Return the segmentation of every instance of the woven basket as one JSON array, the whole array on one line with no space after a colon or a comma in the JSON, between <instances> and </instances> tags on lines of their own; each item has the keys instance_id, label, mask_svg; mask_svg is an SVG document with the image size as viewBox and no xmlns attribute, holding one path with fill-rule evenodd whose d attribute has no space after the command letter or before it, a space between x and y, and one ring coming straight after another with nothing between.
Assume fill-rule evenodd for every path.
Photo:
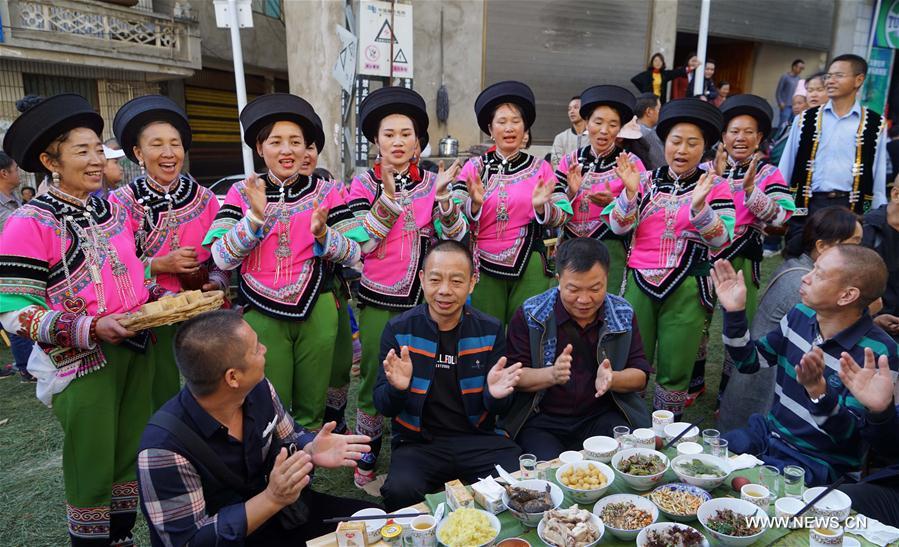
<instances>
[{"instance_id":1,"label":"woven basket","mask_svg":"<svg viewBox=\"0 0 899 547\"><path fill-rule=\"evenodd\" d=\"M119 321L122 326L134 332L158 326L175 324L186 320L205 312L218 309L224 304L224 291L218 291L202 292L198 290L186 291L175 295L164 297L157 301L148 303Z\"/></svg>"}]
</instances>

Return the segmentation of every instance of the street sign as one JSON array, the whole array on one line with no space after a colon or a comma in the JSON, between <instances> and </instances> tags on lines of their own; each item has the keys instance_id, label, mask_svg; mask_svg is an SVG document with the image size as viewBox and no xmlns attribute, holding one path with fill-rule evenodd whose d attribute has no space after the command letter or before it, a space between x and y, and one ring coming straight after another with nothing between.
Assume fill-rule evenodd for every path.
<instances>
[{"instance_id":1,"label":"street sign","mask_svg":"<svg viewBox=\"0 0 899 547\"><path fill-rule=\"evenodd\" d=\"M374 0L362 0L360 4L359 53L358 73L362 75L391 77L391 54L393 67L392 76L400 78L413 78L413 10L411 5Z\"/></svg>"},{"instance_id":2,"label":"street sign","mask_svg":"<svg viewBox=\"0 0 899 547\"><path fill-rule=\"evenodd\" d=\"M355 77L358 40L350 31L340 25L336 25L336 31L341 42L341 48L331 74L337 81L345 92L352 93Z\"/></svg>"},{"instance_id":3,"label":"street sign","mask_svg":"<svg viewBox=\"0 0 899 547\"><path fill-rule=\"evenodd\" d=\"M231 11L233 7L236 7L237 17L239 28L253 28L253 20L250 0L238 0L235 2L229 2L229 0L214 0L214 7L216 18L216 24L218 28L230 28L233 21Z\"/></svg>"},{"instance_id":4,"label":"street sign","mask_svg":"<svg viewBox=\"0 0 899 547\"><path fill-rule=\"evenodd\" d=\"M890 48L872 47L868 61L869 69L864 84L861 99L863 105L883 115L887 104L894 57L894 50Z\"/></svg>"},{"instance_id":5,"label":"street sign","mask_svg":"<svg viewBox=\"0 0 899 547\"><path fill-rule=\"evenodd\" d=\"M883 0L880 4L880 9L876 15L874 46L885 48L899 48L899 0Z\"/></svg>"}]
</instances>

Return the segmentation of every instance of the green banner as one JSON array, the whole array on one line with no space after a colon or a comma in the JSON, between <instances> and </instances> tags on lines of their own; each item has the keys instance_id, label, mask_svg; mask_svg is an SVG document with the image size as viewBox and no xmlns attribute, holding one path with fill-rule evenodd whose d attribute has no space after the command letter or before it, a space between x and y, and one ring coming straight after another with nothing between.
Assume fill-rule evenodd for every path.
<instances>
[{"instance_id":1,"label":"green banner","mask_svg":"<svg viewBox=\"0 0 899 547\"><path fill-rule=\"evenodd\" d=\"M899 0L883 0L877 17L874 45L878 47L899 49Z\"/></svg>"},{"instance_id":2,"label":"green banner","mask_svg":"<svg viewBox=\"0 0 899 547\"><path fill-rule=\"evenodd\" d=\"M878 47L872 47L868 62L869 67L861 97L861 101L863 105L879 113L884 113L888 98L894 55L894 49Z\"/></svg>"}]
</instances>

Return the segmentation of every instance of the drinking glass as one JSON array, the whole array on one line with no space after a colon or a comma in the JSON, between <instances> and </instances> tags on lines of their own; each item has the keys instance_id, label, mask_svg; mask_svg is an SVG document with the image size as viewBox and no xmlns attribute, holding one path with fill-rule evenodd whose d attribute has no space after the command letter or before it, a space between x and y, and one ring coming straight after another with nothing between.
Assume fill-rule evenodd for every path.
<instances>
[{"instance_id":1,"label":"drinking glass","mask_svg":"<svg viewBox=\"0 0 899 547\"><path fill-rule=\"evenodd\" d=\"M719 437L712 440L709 446L710 454L717 457L724 459L728 459L728 441L725 439Z\"/></svg>"},{"instance_id":2,"label":"drinking glass","mask_svg":"<svg viewBox=\"0 0 899 547\"><path fill-rule=\"evenodd\" d=\"M702 437L704 445L709 446L711 445L713 439L717 439L720 438L720 432L715 429L704 429L702 432Z\"/></svg>"},{"instance_id":3,"label":"drinking glass","mask_svg":"<svg viewBox=\"0 0 899 547\"><path fill-rule=\"evenodd\" d=\"M784 489L784 495L788 497L798 498L802 498L804 487L804 481L805 469L799 466L790 465L784 467L783 471Z\"/></svg>"},{"instance_id":4,"label":"drinking glass","mask_svg":"<svg viewBox=\"0 0 899 547\"><path fill-rule=\"evenodd\" d=\"M551 476L553 475L551 463L547 461L540 461L536 463L536 478L541 480L552 481Z\"/></svg>"},{"instance_id":5,"label":"drinking glass","mask_svg":"<svg viewBox=\"0 0 899 547\"><path fill-rule=\"evenodd\" d=\"M779 469L777 467L770 465L765 465L760 468L759 474L760 480L760 484L766 487L769 491L771 493L772 501L780 497L780 480L781 478Z\"/></svg>"},{"instance_id":6,"label":"drinking glass","mask_svg":"<svg viewBox=\"0 0 899 547\"><path fill-rule=\"evenodd\" d=\"M617 426L613 428L613 435L615 439L621 442L621 437L625 436L630 434L631 430L628 426Z\"/></svg>"},{"instance_id":7,"label":"drinking glass","mask_svg":"<svg viewBox=\"0 0 899 547\"><path fill-rule=\"evenodd\" d=\"M520 467L520 479L524 480L537 478L537 457L533 454L523 454L519 457Z\"/></svg>"}]
</instances>

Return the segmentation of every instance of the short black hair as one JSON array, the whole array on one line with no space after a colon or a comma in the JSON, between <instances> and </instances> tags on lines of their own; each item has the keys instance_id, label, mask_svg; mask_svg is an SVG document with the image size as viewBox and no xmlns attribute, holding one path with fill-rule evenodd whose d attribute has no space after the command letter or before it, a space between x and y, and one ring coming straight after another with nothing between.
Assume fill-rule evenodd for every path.
<instances>
[{"instance_id":1,"label":"short black hair","mask_svg":"<svg viewBox=\"0 0 899 547\"><path fill-rule=\"evenodd\" d=\"M646 92L638 95L635 102L634 113L638 118L642 118L648 109L654 108L660 104L660 98L652 92Z\"/></svg>"},{"instance_id":2,"label":"short black hair","mask_svg":"<svg viewBox=\"0 0 899 547\"><path fill-rule=\"evenodd\" d=\"M555 257L557 273L561 274L564 271L579 273L590 271L598 262L607 273L610 265L610 255L606 246L599 239L583 237L567 239L558 246Z\"/></svg>"},{"instance_id":3,"label":"short black hair","mask_svg":"<svg viewBox=\"0 0 899 547\"><path fill-rule=\"evenodd\" d=\"M812 81L813 80L818 79L822 80L822 85L827 74L824 72L818 72L814 74L805 79L806 85Z\"/></svg>"},{"instance_id":4,"label":"short black hair","mask_svg":"<svg viewBox=\"0 0 899 547\"><path fill-rule=\"evenodd\" d=\"M205 396L214 392L218 386L223 374L230 368L241 368L244 351L235 335L236 331L244 322L240 313L232 310L218 310L201 314L184 322L178 329L174 338L174 355L176 364L191 393L197 396Z\"/></svg>"},{"instance_id":5,"label":"short black hair","mask_svg":"<svg viewBox=\"0 0 899 547\"><path fill-rule=\"evenodd\" d=\"M798 64L805 64L803 60L798 58L794 60L791 65L791 68L796 66Z\"/></svg>"},{"instance_id":6,"label":"short black hair","mask_svg":"<svg viewBox=\"0 0 899 547\"><path fill-rule=\"evenodd\" d=\"M331 172L324 168L318 167L313 170L313 175L321 179L327 180L331 180L334 178Z\"/></svg>"},{"instance_id":7,"label":"short black hair","mask_svg":"<svg viewBox=\"0 0 899 547\"><path fill-rule=\"evenodd\" d=\"M4 151L0 150L0 170L7 170L11 168L15 161L7 154Z\"/></svg>"},{"instance_id":8,"label":"short black hair","mask_svg":"<svg viewBox=\"0 0 899 547\"><path fill-rule=\"evenodd\" d=\"M722 81L719 81L718 86L719 89L725 86L726 85L731 85L729 81L724 80L720 80Z\"/></svg>"},{"instance_id":9,"label":"short black hair","mask_svg":"<svg viewBox=\"0 0 899 547\"><path fill-rule=\"evenodd\" d=\"M855 213L843 206L830 206L818 210L809 215L805 223L801 237L793 238L784 253L788 257L797 257L803 254L810 254L816 247L816 241L822 241L828 244L833 245L852 237L855 232L859 218Z\"/></svg>"},{"instance_id":10,"label":"short black hair","mask_svg":"<svg viewBox=\"0 0 899 547\"><path fill-rule=\"evenodd\" d=\"M26 191L30 191L33 197L37 194L34 188L29 186L25 186L21 188L20 193L24 195L25 190Z\"/></svg>"},{"instance_id":11,"label":"short black hair","mask_svg":"<svg viewBox=\"0 0 899 547\"><path fill-rule=\"evenodd\" d=\"M707 64L711 64L715 66L717 66L715 59L711 58L707 58L705 62Z\"/></svg>"},{"instance_id":12,"label":"short black hair","mask_svg":"<svg viewBox=\"0 0 899 547\"><path fill-rule=\"evenodd\" d=\"M580 100L581 98L581 96L580 95L576 95L572 97L571 97L568 102L570 102L574 100Z\"/></svg>"},{"instance_id":13,"label":"short black hair","mask_svg":"<svg viewBox=\"0 0 899 547\"><path fill-rule=\"evenodd\" d=\"M470 274L474 275L474 262L472 254L468 247L454 240L440 240L429 249L422 262L422 269L424 269L429 257L433 254L439 252L446 252L462 254L465 257L470 269Z\"/></svg>"},{"instance_id":14,"label":"short black hair","mask_svg":"<svg viewBox=\"0 0 899 547\"><path fill-rule=\"evenodd\" d=\"M881 297L886 289L888 274L887 266L881 256L874 250L860 245L846 244L839 244L834 247L840 254L844 262L844 267L841 271L843 277L848 284L857 288L859 292L858 308L864 309L877 299Z\"/></svg>"},{"instance_id":15,"label":"short black hair","mask_svg":"<svg viewBox=\"0 0 899 547\"><path fill-rule=\"evenodd\" d=\"M830 66L836 62L848 62L857 76L857 74L867 75L868 65L864 58L854 54L843 54L833 58L828 66Z\"/></svg>"}]
</instances>

